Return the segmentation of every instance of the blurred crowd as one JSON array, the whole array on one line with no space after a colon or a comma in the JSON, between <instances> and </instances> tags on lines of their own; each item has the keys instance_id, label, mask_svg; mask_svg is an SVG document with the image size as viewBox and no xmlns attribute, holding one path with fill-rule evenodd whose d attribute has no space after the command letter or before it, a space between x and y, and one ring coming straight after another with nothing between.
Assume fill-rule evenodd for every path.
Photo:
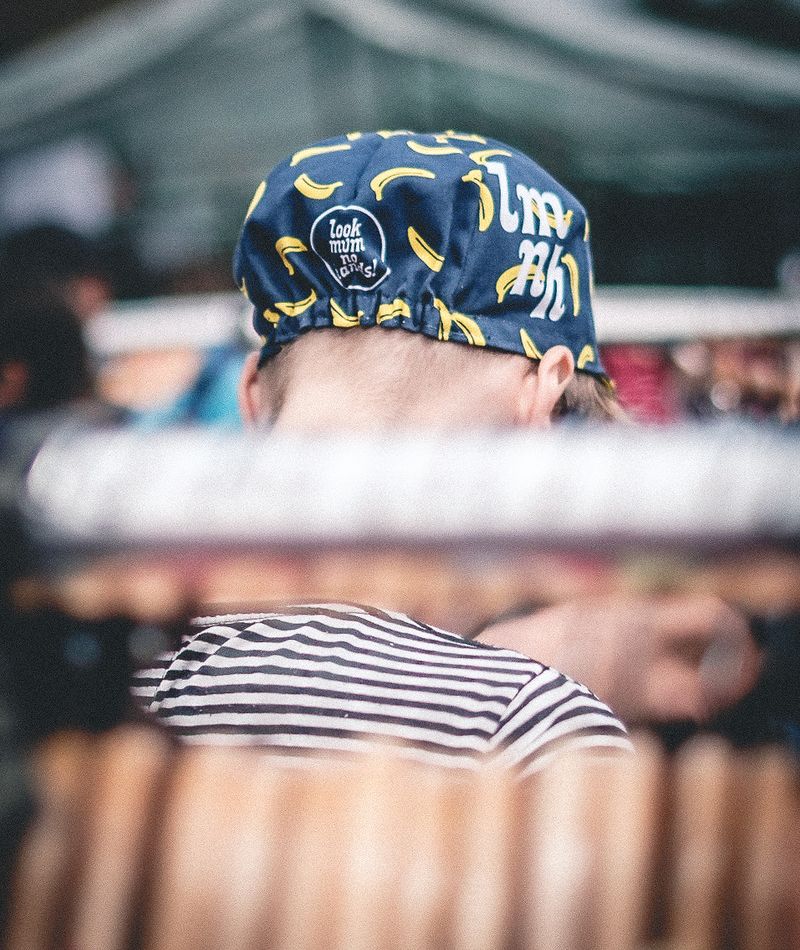
<instances>
[{"instance_id":1,"label":"blurred crowd","mask_svg":"<svg viewBox=\"0 0 800 950\"><path fill-rule=\"evenodd\" d=\"M772 421L788 424L800 420L800 339L754 336L749 338L710 339L667 345L620 344L605 348L605 363L616 383L619 397L634 418L644 422L671 423L689 419L732 415L759 421Z\"/></svg>"},{"instance_id":2,"label":"blurred crowd","mask_svg":"<svg viewBox=\"0 0 800 950\"><path fill-rule=\"evenodd\" d=\"M0 169L0 305L4 314L0 331L0 411L5 414L71 404L115 422L152 427L177 424L239 426L234 385L249 344L243 327L224 343L209 347L150 348L105 357L91 351L89 325L97 316L110 313L119 301L234 290L225 255L195 260L176 252L172 266L159 269L138 244L128 225L136 194L133 175L97 143L77 141ZM653 425L691 419L730 416L795 425L800 417L800 338L754 335L746 338L719 338L669 344L617 344L604 347L604 362L616 384L619 398L632 420Z\"/></svg>"},{"instance_id":3,"label":"blurred crowd","mask_svg":"<svg viewBox=\"0 0 800 950\"><path fill-rule=\"evenodd\" d=\"M155 349L103 358L92 352L87 329L94 318L108 313L135 288L138 273L139 298L155 293L199 293L227 289L217 263L197 262L160 287L128 248L126 253L59 223L42 222L7 232L0 242L0 304L4 313L0 331L0 408L3 413L48 409L70 402L130 425L203 424L237 427L239 423L235 402L235 381L248 346L243 327L225 345ZM728 416L792 425L800 420L800 338L755 335L745 338L721 338L669 344L617 344L605 346L603 359L616 385L619 399L633 421L655 424Z\"/></svg>"},{"instance_id":4,"label":"blurred crowd","mask_svg":"<svg viewBox=\"0 0 800 950\"><path fill-rule=\"evenodd\" d=\"M229 268L216 260L184 260L168 268L159 268L143 254L128 224L135 197L134 177L104 146L92 141L76 140L6 163L0 170L0 410L3 416L68 406L97 420L128 425L154 426L184 423L238 425L234 386L246 349L243 335L216 347L155 348L103 357L92 349L92 321L111 312L120 301L232 289Z\"/></svg>"}]
</instances>

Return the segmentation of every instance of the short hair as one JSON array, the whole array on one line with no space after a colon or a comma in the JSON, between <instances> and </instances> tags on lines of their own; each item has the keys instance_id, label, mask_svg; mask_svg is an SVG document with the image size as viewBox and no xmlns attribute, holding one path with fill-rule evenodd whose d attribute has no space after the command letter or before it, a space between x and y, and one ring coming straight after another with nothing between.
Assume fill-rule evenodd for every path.
<instances>
[{"instance_id":1,"label":"short hair","mask_svg":"<svg viewBox=\"0 0 800 950\"><path fill-rule=\"evenodd\" d=\"M340 365L345 358L356 388L364 374L377 366L386 368L388 386L389 373L396 380L412 381L414 385L410 390L407 384L403 391L416 393L426 380L434 386L445 379L445 373L459 373L467 386L473 386L478 368L491 360L520 360L529 358L503 351L452 342L443 343L419 334L414 334L398 329L356 327L347 329L330 328L305 334L283 348L261 365L259 372L265 382L269 416L273 421L279 418L289 387L295 383L297 372L311 369L307 361L319 360L320 351L330 355L334 365ZM619 403L613 385L596 376L577 370L554 409L554 418L599 422L622 421L627 417ZM531 368L536 371L537 361L530 360Z\"/></svg>"},{"instance_id":2,"label":"short hair","mask_svg":"<svg viewBox=\"0 0 800 950\"><path fill-rule=\"evenodd\" d=\"M554 418L582 420L594 422L624 422L628 420L628 415L620 403L613 383L592 375L577 371L554 408Z\"/></svg>"}]
</instances>

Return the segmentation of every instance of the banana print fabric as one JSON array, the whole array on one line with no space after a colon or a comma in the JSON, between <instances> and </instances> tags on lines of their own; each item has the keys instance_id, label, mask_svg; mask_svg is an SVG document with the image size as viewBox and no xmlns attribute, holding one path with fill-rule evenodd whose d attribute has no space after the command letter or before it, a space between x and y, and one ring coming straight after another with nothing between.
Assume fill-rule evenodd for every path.
<instances>
[{"instance_id":1,"label":"banana print fabric","mask_svg":"<svg viewBox=\"0 0 800 950\"><path fill-rule=\"evenodd\" d=\"M301 334L315 327L379 326L423 333L441 340L517 353L537 359L554 344L569 346L579 370L605 378L597 348L592 311L592 272L588 219L582 205L548 173L524 154L498 141L465 133L417 134L404 130L354 133L299 150L275 168L258 187L249 206L233 262L236 283L254 306L254 325L263 342L262 361Z\"/></svg>"}]
</instances>

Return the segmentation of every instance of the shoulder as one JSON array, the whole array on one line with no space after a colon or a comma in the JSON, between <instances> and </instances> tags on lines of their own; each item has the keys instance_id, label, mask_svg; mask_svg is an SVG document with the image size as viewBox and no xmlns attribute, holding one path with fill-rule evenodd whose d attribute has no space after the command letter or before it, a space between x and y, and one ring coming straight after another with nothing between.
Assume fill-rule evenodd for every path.
<instances>
[{"instance_id":1,"label":"shoulder","mask_svg":"<svg viewBox=\"0 0 800 950\"><path fill-rule=\"evenodd\" d=\"M613 711L588 688L555 669L545 666L522 687L508 706L492 743L497 760L504 765L515 767L524 774L536 772L564 750L592 749L601 752L629 752L632 747L625 727Z\"/></svg>"},{"instance_id":2,"label":"shoulder","mask_svg":"<svg viewBox=\"0 0 800 950\"><path fill-rule=\"evenodd\" d=\"M475 641L415 619L402 612L347 602L284 604L263 611L229 613L198 617L191 622L192 637L202 636L206 632L234 634L241 631L254 635L270 636L274 631L298 629L305 627L334 632L349 630L371 637L401 640L410 644L415 641L420 647L438 648L471 660L480 660L516 668L527 673L542 671L542 665L518 652Z\"/></svg>"}]
</instances>

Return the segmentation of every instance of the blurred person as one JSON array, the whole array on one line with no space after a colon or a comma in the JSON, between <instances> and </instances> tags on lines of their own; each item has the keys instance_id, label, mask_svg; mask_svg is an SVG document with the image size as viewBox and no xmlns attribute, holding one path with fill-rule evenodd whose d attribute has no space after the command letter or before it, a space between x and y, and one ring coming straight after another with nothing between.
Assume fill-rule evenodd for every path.
<instances>
[{"instance_id":1,"label":"blurred person","mask_svg":"<svg viewBox=\"0 0 800 950\"><path fill-rule=\"evenodd\" d=\"M130 221L138 196L136 174L133 167L111 143L93 136L78 134L7 157L0 164L0 233L20 234L42 227L51 227L74 236L96 247L102 256L105 272L112 279L114 297L126 298L146 296L153 291L152 277L143 263L132 239Z\"/></svg>"},{"instance_id":2,"label":"blurred person","mask_svg":"<svg viewBox=\"0 0 800 950\"><path fill-rule=\"evenodd\" d=\"M304 148L273 169L252 200L235 255L236 282L254 305L254 325L264 345L247 359L240 384L240 404L247 425L301 433L325 433L345 428L377 433L410 426L449 434L484 426L542 429L562 415L611 420L620 412L597 352L590 298L591 264L586 213L574 197L528 157L496 141L451 132L436 136L405 133L357 134ZM589 748L606 752L629 748L624 726L587 687L523 654L467 640L396 612L344 604L302 604L257 614L200 618L182 648L136 676L132 687L141 704L184 741L269 746L290 756L353 751L374 738L400 741L403 753L423 761L469 768L491 759L527 775L563 748Z\"/></svg>"},{"instance_id":3,"label":"blurred person","mask_svg":"<svg viewBox=\"0 0 800 950\"><path fill-rule=\"evenodd\" d=\"M0 304L0 423L24 423L34 414L37 420L31 438L42 438L49 429L71 422L105 426L123 425L129 421L129 413L104 399L98 388L94 363L87 347L82 325L73 312L57 304L15 303L7 301Z\"/></svg>"},{"instance_id":4,"label":"blurred person","mask_svg":"<svg viewBox=\"0 0 800 950\"><path fill-rule=\"evenodd\" d=\"M0 243L0 273L3 279L3 298L17 304L26 303L67 308L82 322L88 321L106 309L114 298L114 288L110 269L104 261L100 246L93 240L61 225L53 224L38 224L8 233Z\"/></svg>"},{"instance_id":5,"label":"blurred person","mask_svg":"<svg viewBox=\"0 0 800 950\"><path fill-rule=\"evenodd\" d=\"M663 346L644 344L615 344L602 347L602 356L604 363L615 383L617 396L621 404L634 420L644 423L667 424L677 421L681 415L681 408L677 386L669 354Z\"/></svg>"},{"instance_id":6,"label":"blurred person","mask_svg":"<svg viewBox=\"0 0 800 950\"><path fill-rule=\"evenodd\" d=\"M792 339L755 338L725 339L683 344L672 349L671 357L685 410L688 415L700 417L734 415L758 421L796 424L800 419L800 342Z\"/></svg>"},{"instance_id":7,"label":"blurred person","mask_svg":"<svg viewBox=\"0 0 800 950\"><path fill-rule=\"evenodd\" d=\"M89 404L97 398L89 356L78 320L70 310L55 305L41 306L10 304L3 308L0 318L0 417L6 418L25 413L50 410L67 405Z\"/></svg>"},{"instance_id":8,"label":"blurred person","mask_svg":"<svg viewBox=\"0 0 800 950\"><path fill-rule=\"evenodd\" d=\"M663 424L693 418L717 417L727 415L746 418L757 422L796 423L800 415L800 341L778 337L751 337L687 342L670 346L659 344L617 344L603 347L603 361L615 381L619 402L637 422Z\"/></svg>"},{"instance_id":9,"label":"blurred person","mask_svg":"<svg viewBox=\"0 0 800 950\"><path fill-rule=\"evenodd\" d=\"M245 364L240 390L242 413L248 425L280 431L324 434L344 429L378 433L413 427L448 434L482 426L544 428L561 418L608 422L624 418L596 349L589 291L591 264L585 213L577 201L533 162L507 146L473 136L400 134L333 141L302 150L275 169L253 198L235 256L236 280L255 306L254 325L264 344ZM265 614L200 619L184 649L138 677L134 688L142 703L186 740L274 745L288 751L352 747L361 733L383 733L469 759L491 752L527 771L536 769L554 741L619 746L619 724L593 696L620 707L631 723L708 718L749 691L758 668L758 653L742 613L713 598L666 597L661 602L613 598L592 604L567 605L492 624L472 641L395 613L346 605L302 605ZM466 714L464 697L475 677L494 683L501 669L522 685L488 694Z\"/></svg>"},{"instance_id":10,"label":"blurred person","mask_svg":"<svg viewBox=\"0 0 800 950\"><path fill-rule=\"evenodd\" d=\"M151 429L173 425L190 424L238 427L240 423L234 388L245 355L242 347L234 342L207 350L187 346L179 350L134 350L97 363L94 369L97 393L108 406L115 405L128 424ZM101 244L58 225L39 225L9 234L0 245L0 271L3 281L3 297L19 308L34 304L46 310L69 309L80 321L87 344L92 340L91 321L110 310L116 299L114 262Z\"/></svg>"},{"instance_id":11,"label":"blurred person","mask_svg":"<svg viewBox=\"0 0 800 950\"><path fill-rule=\"evenodd\" d=\"M161 354L149 353L142 356L145 373L150 360L155 376L170 381L155 400L148 391L144 401L134 393L133 424L140 428L155 429L176 425L188 425L240 430L242 424L236 392L238 380L245 360L251 347L241 331L226 341L202 350L167 351ZM196 296L230 291L230 260L223 261L219 255L191 261L165 275L163 292L169 296ZM117 374L135 380L143 374L129 371L123 362L118 360ZM122 386L126 386L125 379L120 379Z\"/></svg>"},{"instance_id":12,"label":"blurred person","mask_svg":"<svg viewBox=\"0 0 800 950\"><path fill-rule=\"evenodd\" d=\"M240 429L242 425L236 394L237 384L246 355L244 348L236 341L207 348L183 347L136 351L105 360L99 368L99 384L103 397L126 412L128 425L137 429L151 431L178 426L198 426L225 429Z\"/></svg>"}]
</instances>

